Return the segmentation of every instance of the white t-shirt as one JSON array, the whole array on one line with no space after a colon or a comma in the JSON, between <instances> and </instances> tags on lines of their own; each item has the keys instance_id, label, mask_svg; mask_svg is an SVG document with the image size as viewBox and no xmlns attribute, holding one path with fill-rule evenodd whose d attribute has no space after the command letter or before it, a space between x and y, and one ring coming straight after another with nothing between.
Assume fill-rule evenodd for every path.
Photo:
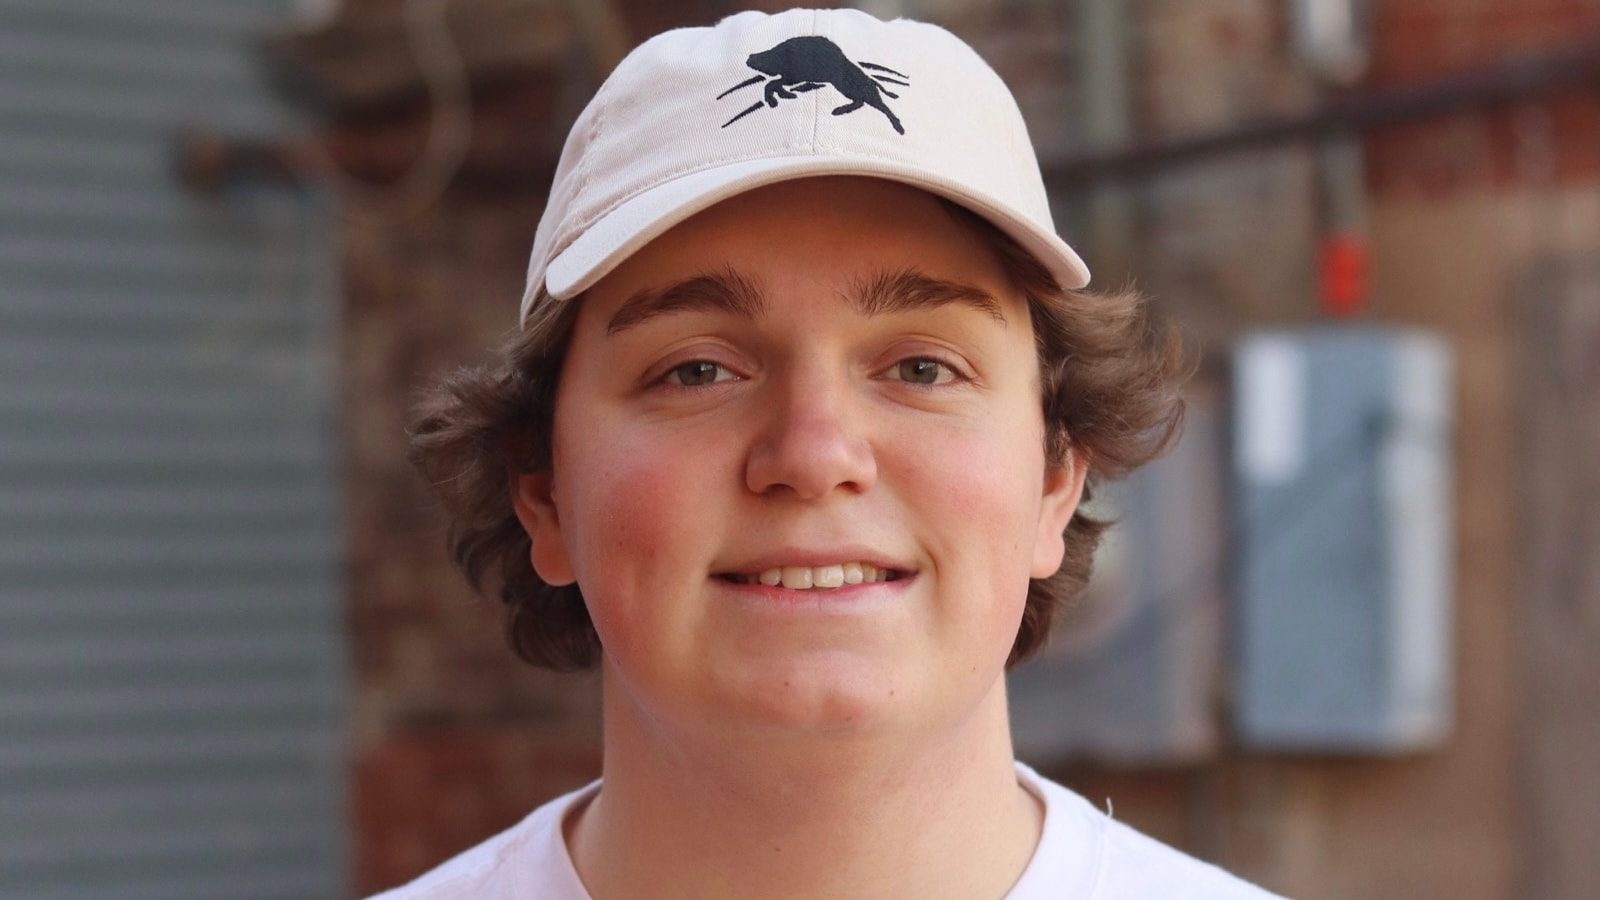
<instances>
[{"instance_id":1,"label":"white t-shirt","mask_svg":"<svg viewBox=\"0 0 1600 900\"><path fill-rule=\"evenodd\" d=\"M1018 782L1042 801L1045 811L1043 834L1033 857L1005 900L1274 900L1275 896L1154 840L1108 817L1080 796L1017 763ZM600 788L598 781L541 806L519 824L452 859L405 886L378 895L371 900L591 900L575 870L563 838L562 821L574 804L585 802Z\"/></svg>"}]
</instances>

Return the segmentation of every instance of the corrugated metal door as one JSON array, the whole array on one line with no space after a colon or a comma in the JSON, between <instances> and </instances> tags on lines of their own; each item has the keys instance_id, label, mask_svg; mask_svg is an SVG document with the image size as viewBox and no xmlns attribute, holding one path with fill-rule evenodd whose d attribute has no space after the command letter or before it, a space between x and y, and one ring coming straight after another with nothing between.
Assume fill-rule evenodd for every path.
<instances>
[{"instance_id":1,"label":"corrugated metal door","mask_svg":"<svg viewBox=\"0 0 1600 900\"><path fill-rule=\"evenodd\" d=\"M248 51L251 38L286 22L291 0L0 0L0 898L321 898L343 893L343 810L340 723L343 670L336 449L333 438L332 240L307 200L283 187L242 188L212 201L185 196L169 176L168 147L184 122L253 135L279 133L285 123L261 87Z\"/></svg>"}]
</instances>

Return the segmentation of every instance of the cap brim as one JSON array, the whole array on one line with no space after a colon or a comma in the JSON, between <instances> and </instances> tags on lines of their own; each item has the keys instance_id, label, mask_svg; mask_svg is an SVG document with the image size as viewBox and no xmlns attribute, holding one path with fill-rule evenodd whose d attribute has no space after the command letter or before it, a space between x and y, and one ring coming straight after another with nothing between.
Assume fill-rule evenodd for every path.
<instances>
[{"instance_id":1,"label":"cap brim","mask_svg":"<svg viewBox=\"0 0 1600 900\"><path fill-rule=\"evenodd\" d=\"M574 241L550 260L544 274L544 287L554 299L569 299L583 292L633 253L676 224L717 203L757 187L798 178L828 175L854 175L881 178L914 186L957 203L986 218L1038 259L1064 289L1084 288L1091 274L1077 253L1055 234L1038 228L1026 214L920 168L858 157L803 156L751 159L689 173L631 197L583 229ZM525 315L536 285L531 285L522 310Z\"/></svg>"}]
</instances>

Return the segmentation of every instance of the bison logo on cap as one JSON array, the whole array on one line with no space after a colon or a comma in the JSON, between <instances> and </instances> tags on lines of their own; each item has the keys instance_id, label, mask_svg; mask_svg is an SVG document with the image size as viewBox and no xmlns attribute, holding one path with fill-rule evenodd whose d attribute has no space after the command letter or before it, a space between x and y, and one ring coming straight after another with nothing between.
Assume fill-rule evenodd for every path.
<instances>
[{"instance_id":1,"label":"bison logo on cap","mask_svg":"<svg viewBox=\"0 0 1600 900\"><path fill-rule=\"evenodd\" d=\"M881 112L897 132L904 135L904 127L883 98L899 99L897 95L884 88L882 83L909 87L908 76L887 67L869 62L853 63L833 42L822 36L800 36L786 40L767 50L750 55L745 62L759 73L719 94L718 100L736 91L765 80L764 99L753 103L724 123L724 128L764 106L776 107L779 101L793 99L799 94L831 86L849 102L831 111L836 117L869 106Z\"/></svg>"}]
</instances>

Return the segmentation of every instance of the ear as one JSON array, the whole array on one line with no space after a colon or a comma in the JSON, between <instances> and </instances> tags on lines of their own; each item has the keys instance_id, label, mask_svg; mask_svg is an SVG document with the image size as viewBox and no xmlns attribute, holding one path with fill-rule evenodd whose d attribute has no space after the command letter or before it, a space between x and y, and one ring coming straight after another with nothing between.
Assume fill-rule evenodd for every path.
<instances>
[{"instance_id":1,"label":"ear","mask_svg":"<svg viewBox=\"0 0 1600 900\"><path fill-rule=\"evenodd\" d=\"M535 571L543 581L552 586L562 586L574 583L576 579L561 531L561 523L553 495L553 474L548 470L530 473L512 473L510 479L513 505L517 518L531 541L530 559Z\"/></svg>"},{"instance_id":2,"label":"ear","mask_svg":"<svg viewBox=\"0 0 1600 900\"><path fill-rule=\"evenodd\" d=\"M1030 574L1032 578L1048 578L1059 570L1065 554L1064 532L1080 502L1088 467L1080 451L1071 450L1062 465L1049 467L1045 473L1043 494Z\"/></svg>"}]
</instances>

